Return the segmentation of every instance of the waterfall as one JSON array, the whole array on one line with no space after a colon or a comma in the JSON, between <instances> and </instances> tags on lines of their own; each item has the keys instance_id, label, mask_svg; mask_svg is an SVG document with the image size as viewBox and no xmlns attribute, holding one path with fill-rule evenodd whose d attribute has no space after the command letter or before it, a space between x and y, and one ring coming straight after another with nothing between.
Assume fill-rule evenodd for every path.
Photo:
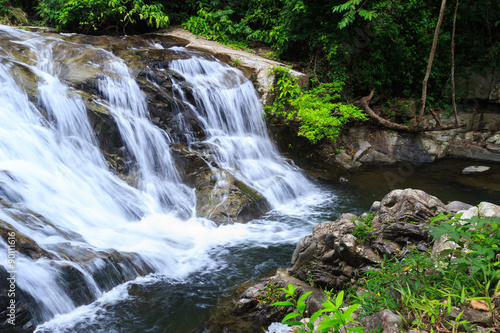
<instances>
[{"instance_id":1,"label":"waterfall","mask_svg":"<svg viewBox=\"0 0 500 333\"><path fill-rule=\"evenodd\" d=\"M245 78L241 72L214 59L210 60L192 55L191 58L172 61L169 67L183 76L192 85L196 103L192 108L200 120L207 138L204 142L213 148L217 164L230 171L238 178L252 185L267 198L271 205L275 208L314 190L313 186L301 173L298 169L286 161L281 156L270 139L263 116L263 110L255 90L251 82ZM179 87L174 87L180 98L189 103ZM182 48L180 52L189 52Z\"/></svg>"},{"instance_id":2,"label":"waterfall","mask_svg":"<svg viewBox=\"0 0 500 333\"><path fill-rule=\"evenodd\" d=\"M16 265L18 270L17 287L34 300L32 314L41 331L56 329L62 314L75 313L96 307L77 308L98 300L105 302L111 289L139 276L154 273L169 279L181 279L198 270L209 270L219 265L211 250L219 246L234 246L248 241L258 243L276 243L299 237L287 223L268 224L265 220L217 227L212 221L195 216L196 206L195 190L183 183L173 160L170 147L174 139L151 121L146 98L123 60L108 51L92 46L73 43L60 39L0 26L0 194L0 226L5 231L15 231L19 242L32 246L35 250L18 249ZM317 190L297 168L280 156L270 139L263 119L262 108L252 84L238 71L217 61L194 56L189 59L172 61L170 68L183 76L192 86L196 102L190 105L178 82L173 85L174 94L197 116L205 135L203 143L210 146L217 166L262 193L275 209ZM94 102L99 104L117 125L126 156L130 159L129 172L134 177L134 182L126 182L109 167L89 117L83 91L76 85L70 85L62 78L69 72L65 61L83 49L99 55L99 59L89 59L85 66L96 72ZM7 243L0 239L0 269L7 263ZM194 147L197 140L195 135L187 134L189 144ZM127 288L121 287L119 295Z\"/></svg>"}]
</instances>

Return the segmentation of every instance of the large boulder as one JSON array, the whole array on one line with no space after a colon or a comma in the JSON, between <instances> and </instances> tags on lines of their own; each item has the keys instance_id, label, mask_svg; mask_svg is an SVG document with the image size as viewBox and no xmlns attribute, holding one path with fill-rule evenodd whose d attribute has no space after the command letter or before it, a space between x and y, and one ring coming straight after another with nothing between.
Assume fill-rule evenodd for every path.
<instances>
[{"instance_id":1,"label":"large boulder","mask_svg":"<svg viewBox=\"0 0 500 333\"><path fill-rule=\"evenodd\" d=\"M373 219L373 225L376 226L399 222L413 222L422 223L439 214L446 211L445 205L437 198L428 194L421 190L411 189L407 189L399 190L394 190L385 196L381 202L380 206Z\"/></svg>"},{"instance_id":2,"label":"large boulder","mask_svg":"<svg viewBox=\"0 0 500 333\"><path fill-rule=\"evenodd\" d=\"M218 168L212 156L210 146L205 144L200 143L197 150L189 150L186 146L176 145L172 146L173 157L177 164L181 176L184 182L190 186L195 188L197 201L196 208L197 216L204 217L213 221L218 224L224 224L238 222L243 223L252 220L261 216L269 210L270 206L266 199L255 189L234 177L233 175L225 170Z\"/></svg>"},{"instance_id":3,"label":"large boulder","mask_svg":"<svg viewBox=\"0 0 500 333\"><path fill-rule=\"evenodd\" d=\"M365 224L367 217L359 217L352 214L342 214L335 222L327 222L315 225L313 229L313 233L300 240L292 256L292 265L289 269L290 274L304 281L310 281L319 286L330 289L341 290L353 281L359 272L378 262L384 254L391 256L400 252L406 246L412 244L426 250L431 240L426 227L429 219L443 212L447 212L443 203L438 199L420 190L407 189L403 190L395 190L386 195L381 202L370 223L373 229L370 233L373 237L361 238L354 236L357 226Z\"/></svg>"},{"instance_id":4,"label":"large boulder","mask_svg":"<svg viewBox=\"0 0 500 333\"><path fill-rule=\"evenodd\" d=\"M423 251L430 249L433 241L427 230L429 219L448 210L440 200L420 190L405 189L391 191L380 202L373 205L371 214L364 213L360 216L344 213L335 221L322 223L314 225L312 233L299 241L292 256L291 267L285 270L280 270L272 277L246 290L236 302L234 312L251 320L260 320L268 315L275 321L280 321L286 313L260 306L257 298L264 293L270 282L274 285L283 286L290 282L306 290L304 284L325 290L336 292L346 289L356 281L360 272L377 267L384 256L402 258L411 247ZM374 326L378 322L386 322L384 329L391 330L402 328L401 317L388 313L382 313L368 320L366 324Z\"/></svg>"}]
</instances>

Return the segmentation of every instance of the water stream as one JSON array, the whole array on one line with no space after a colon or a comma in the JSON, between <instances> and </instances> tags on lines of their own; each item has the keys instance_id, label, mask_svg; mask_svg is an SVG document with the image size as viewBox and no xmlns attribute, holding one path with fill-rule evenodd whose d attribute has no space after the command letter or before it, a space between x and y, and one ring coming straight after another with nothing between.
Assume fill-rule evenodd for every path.
<instances>
[{"instance_id":1,"label":"water stream","mask_svg":"<svg viewBox=\"0 0 500 333\"><path fill-rule=\"evenodd\" d=\"M169 70L176 72L192 87L193 103L187 98L181 81L173 79L172 94L195 115L205 135L202 140L189 133L185 135L188 145L209 147L215 164L229 174L260 192L272 206L269 213L246 224L237 223L218 226L208 219L196 216L195 189L183 183L172 157L170 147L175 141L168 133L152 122L145 93L140 89L125 62L110 52L90 45L76 45L60 39L0 26L0 221L5 228L27 237L40 248L36 254L19 251L17 255L17 286L33 300L36 306L31 310L36 322L36 332L209 332L209 311L219 299L240 284L262 277L277 267L287 267L295 242L310 232L313 224L334 219L342 212L359 213L369 208L369 201L361 199L369 190L339 183L320 184L308 178L303 171L281 156L269 137L259 100L251 82L236 69L183 48L173 50L184 56L169 62ZM125 180L110 169L88 116L82 92L62 79L66 70L65 57L57 51L79 47L99 54L99 59L88 59L88 65L99 69L95 99L108 110L118 129L126 154L134 162L128 166L134 182ZM78 277L81 290L69 291L68 273ZM7 243L2 239L0 243L0 265L7 263ZM34 86L18 75L20 69L34 78ZM223 175L216 182L225 182ZM151 48L161 48L151 42Z\"/></svg>"}]
</instances>

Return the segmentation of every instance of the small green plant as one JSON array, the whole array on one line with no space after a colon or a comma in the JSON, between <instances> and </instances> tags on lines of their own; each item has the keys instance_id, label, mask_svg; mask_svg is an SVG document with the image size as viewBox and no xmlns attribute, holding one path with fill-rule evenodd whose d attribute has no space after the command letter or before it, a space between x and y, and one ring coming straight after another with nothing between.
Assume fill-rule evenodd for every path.
<instances>
[{"instance_id":1,"label":"small green plant","mask_svg":"<svg viewBox=\"0 0 500 333\"><path fill-rule=\"evenodd\" d=\"M240 59L236 58L235 58L232 63L233 68L234 67L237 67L241 65L242 63L242 61Z\"/></svg>"},{"instance_id":2,"label":"small green plant","mask_svg":"<svg viewBox=\"0 0 500 333\"><path fill-rule=\"evenodd\" d=\"M352 235L359 239L357 240L364 241L369 241L376 238L376 236L371 234L373 227L371 226L373 218L376 212L372 212L365 217L357 220L361 223L356 224L354 231L353 230Z\"/></svg>"},{"instance_id":3,"label":"small green plant","mask_svg":"<svg viewBox=\"0 0 500 333\"><path fill-rule=\"evenodd\" d=\"M275 302L271 305L278 306L291 306L295 308L297 312L289 313L281 322L289 325L296 325L300 326L299 333L310 332L325 332L325 331L337 333L342 329L346 332L362 332L363 327L353 327L347 328L346 325L354 320L352 315L359 305L355 303L343 311L341 308L344 302L344 291L339 292L339 294L334 298L331 292L325 291L325 299L322 305L324 309L318 311L311 315L307 323L304 315L306 307L305 299L313 292L306 292L296 300L295 291L299 288L289 284L287 289L281 288L286 294L287 301ZM314 323L319 317L323 317L316 330Z\"/></svg>"},{"instance_id":4,"label":"small green plant","mask_svg":"<svg viewBox=\"0 0 500 333\"><path fill-rule=\"evenodd\" d=\"M317 267L317 263L315 262L311 262L309 266L310 266L310 268L307 273L306 280L311 286L311 287L315 287L316 283L316 277L313 272L313 270Z\"/></svg>"},{"instance_id":5,"label":"small green plant","mask_svg":"<svg viewBox=\"0 0 500 333\"><path fill-rule=\"evenodd\" d=\"M271 303L277 300L279 300L281 293L280 288L279 288L275 285L272 283L268 283L262 294L261 294L257 297L257 301L260 303L266 304Z\"/></svg>"}]
</instances>

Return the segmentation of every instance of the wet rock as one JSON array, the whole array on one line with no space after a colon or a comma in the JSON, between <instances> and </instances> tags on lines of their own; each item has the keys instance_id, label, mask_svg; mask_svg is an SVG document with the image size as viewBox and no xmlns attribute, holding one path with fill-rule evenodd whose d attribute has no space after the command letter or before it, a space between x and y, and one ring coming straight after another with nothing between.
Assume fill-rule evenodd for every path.
<instances>
[{"instance_id":1,"label":"wet rock","mask_svg":"<svg viewBox=\"0 0 500 333\"><path fill-rule=\"evenodd\" d=\"M276 274L249 288L242 293L239 297L233 308L232 313L242 316L246 320L252 321L260 323L264 326L268 326L273 322L281 322L285 315L295 310L290 307L285 307L271 306L272 303L281 300L285 300L284 293L279 291L279 288L287 288L288 284L291 284L298 288L295 294L299 297L303 294L310 291L313 293L306 298L306 304L305 315L308 316L322 308L321 304L323 300L324 294L318 289L312 287L308 284L291 276L284 269L278 269Z\"/></svg>"},{"instance_id":2,"label":"wet rock","mask_svg":"<svg viewBox=\"0 0 500 333\"><path fill-rule=\"evenodd\" d=\"M205 145L203 146L198 145L198 150L191 151L184 146L174 145L172 148L172 155L178 166L178 169L184 182L196 189L197 206L197 216L204 217L213 221L218 224L240 222L246 222L259 217L270 209L269 203L260 193L251 187L237 179L228 172L219 168L211 163L210 147Z\"/></svg>"},{"instance_id":3,"label":"wet rock","mask_svg":"<svg viewBox=\"0 0 500 333\"><path fill-rule=\"evenodd\" d=\"M8 295L12 293L9 283L3 283L9 281L7 279L13 276L0 264L0 281L3 281L0 285L0 332L11 333L24 333L33 332L40 319L33 304L34 300L17 285L14 291L15 295L14 298ZM9 307L12 299L15 299L15 325L13 325L8 322L10 311Z\"/></svg>"},{"instance_id":4,"label":"wet rock","mask_svg":"<svg viewBox=\"0 0 500 333\"><path fill-rule=\"evenodd\" d=\"M372 212L376 212L380 209L381 205L381 202L379 201L374 201L371 206L369 211Z\"/></svg>"},{"instance_id":5,"label":"wet rock","mask_svg":"<svg viewBox=\"0 0 500 333\"><path fill-rule=\"evenodd\" d=\"M489 170L490 168L491 167L483 166L471 166L467 167L462 170L462 174L471 174L484 172Z\"/></svg>"}]
</instances>

